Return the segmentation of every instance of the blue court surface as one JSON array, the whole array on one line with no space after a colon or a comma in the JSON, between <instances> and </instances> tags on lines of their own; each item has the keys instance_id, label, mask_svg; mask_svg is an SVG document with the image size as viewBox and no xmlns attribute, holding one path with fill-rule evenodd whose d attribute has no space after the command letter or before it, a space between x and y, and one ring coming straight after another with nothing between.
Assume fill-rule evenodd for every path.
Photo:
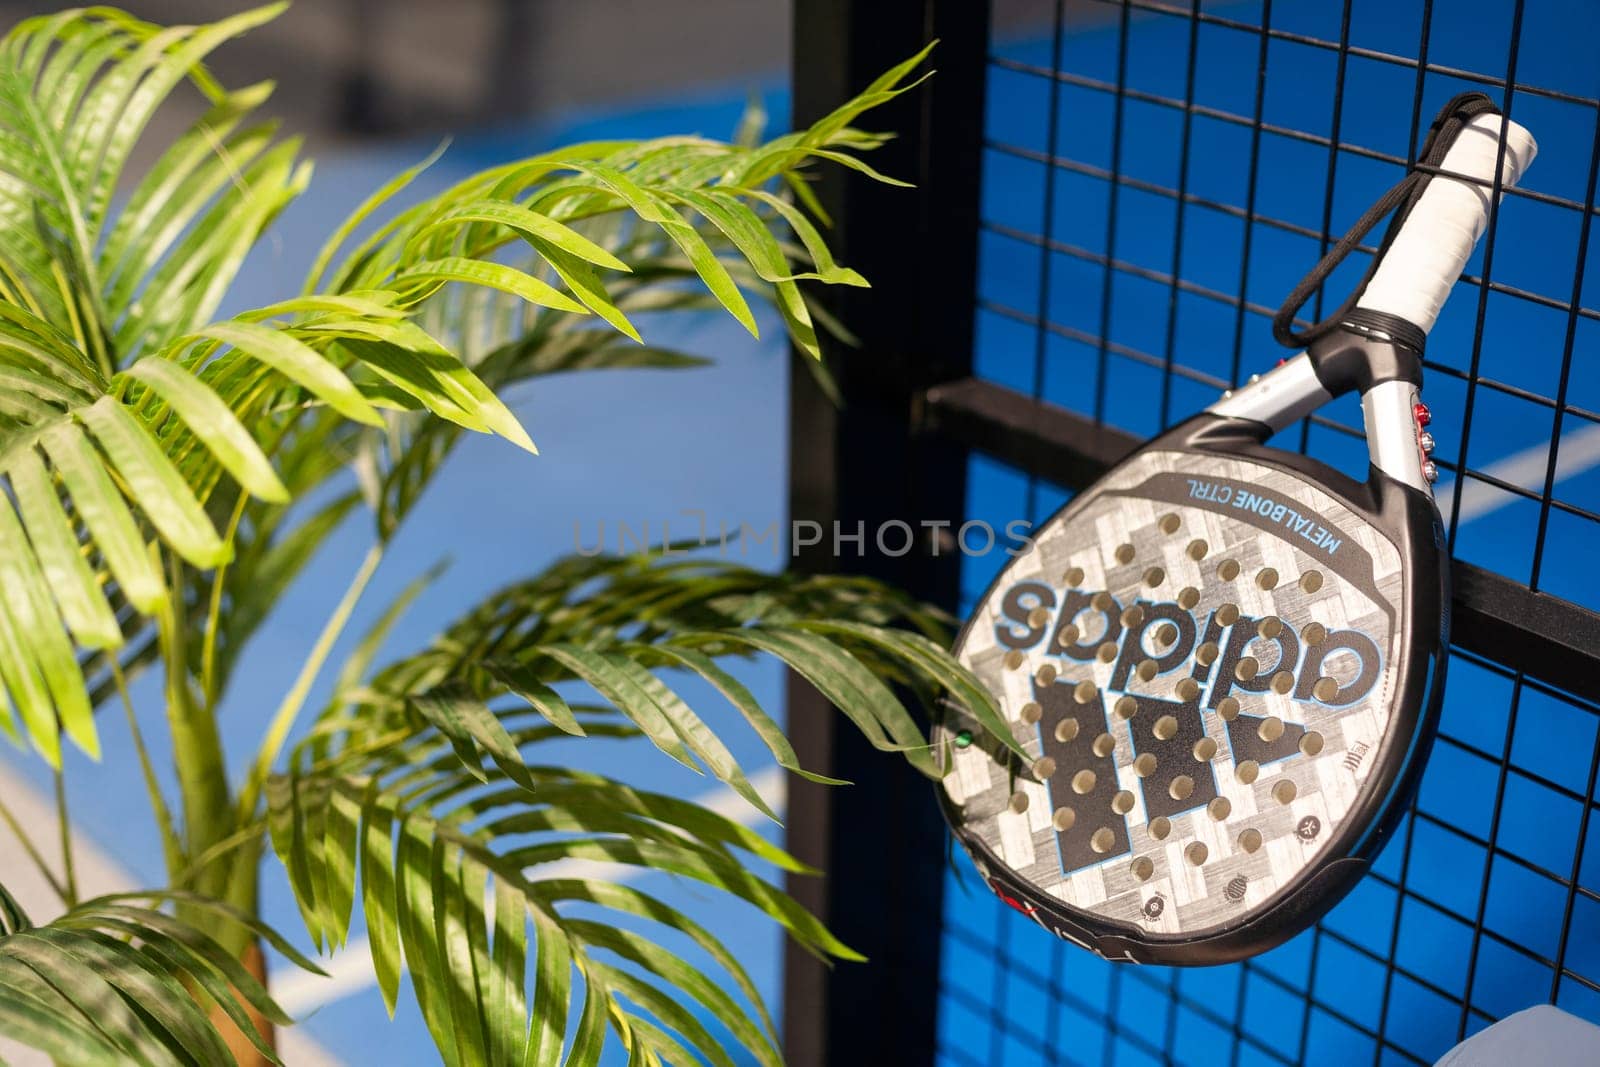
<instances>
[{"instance_id":1,"label":"blue court surface","mask_svg":"<svg viewBox=\"0 0 1600 1067\"><path fill-rule=\"evenodd\" d=\"M1429 1062L1455 1042L1467 996L1466 1030L1552 996L1568 1011L1600 1021L1600 995L1571 978L1556 983L1549 959L1600 983L1600 900L1570 891L1551 875L1600 891L1600 832L1573 866L1599 718L1594 709L1523 687L1510 733L1513 681L1458 656L1417 818L1327 926L1241 968L1117 970L1048 937L979 888L962 859L948 877L940 1050L949 1063L1158 1062L1165 1048L1180 1062L1346 1062L1373 1058L1372 1028ZM988 138L1025 151L986 151L977 364L981 375L1145 434L1214 400L1219 387L1277 362L1266 314L1319 255L1319 241L1260 221L1265 217L1337 235L1400 171L1345 151L1330 174L1326 147L1265 132L1253 183L1249 125L1196 115L1186 168L1181 167L1182 110L1130 97L1120 104L1100 86L1061 84L1056 134L1048 128L1050 81L994 66L989 82ZM650 338L714 357L711 369L586 373L548 380L513 400L543 455L533 459L494 439L466 441L384 563L350 633L442 554L453 562L392 637L391 650L411 650L488 591L573 550L575 522L589 544L600 521L691 531L687 509L761 529L785 512L786 364L778 322L769 316L759 343L714 317L674 326ZM1489 294L1481 349L1472 344L1479 289L1461 285L1429 343L1433 361L1507 386L1475 388L1470 425L1464 378L1433 372L1426 387L1442 458L1532 491L1533 499L1478 481L1440 480L1461 556L1526 581L1533 566L1553 408L1535 401L1558 390L1579 259L1600 255L1600 233L1579 249L1577 211L1516 197L1504 206L1491 277L1563 305ZM241 765L368 541L360 519L350 520L247 653L223 722L229 751ZM426 192L477 168L576 139L732 132L748 92L742 84L695 98L460 138L421 184ZM286 213L235 294L240 307L293 291L323 234L371 188L433 147L421 143L322 159L311 193ZM1600 609L1599 528L1582 513L1600 511L1600 430L1591 418L1565 416L1560 466L1544 539L1540 587ZM392 1025L358 960L336 992L293 985L314 1040L348 1064L436 1062L407 989ZM1066 33L1059 66L1083 78L1182 101L1186 92L1189 23L1157 13L1134 14L1123 50L1115 21ZM145 883L162 881L156 832L126 801L142 794L125 727L105 716L106 760L69 762L72 803L86 833ZM1528 3L1517 78L1585 97L1600 92L1600 8L1584 1ZM1512 111L1542 145L1527 187L1580 202L1591 198L1596 109L1518 93ZM1337 139L1402 156L1412 138L1413 70L1351 57ZM1326 136L1333 127L1336 54L1277 39L1268 47L1264 121ZM769 923L696 887L653 874L640 883L723 933L775 1004L781 945ZM1258 34L1202 25L1192 94L1204 107L1249 118L1256 104ZM1431 63L1503 73L1510 4L1438 4L1428 51ZM546 755L690 797L709 787L650 748L583 741ZM970 515L995 523L1049 515L1063 495L981 459L972 464ZM1363 0L1352 6L1351 43L1406 56L1417 50L1420 3ZM1566 404L1600 412L1600 320L1576 320ZM1307 1L1272 4L1273 26L1337 40L1340 4ZM1366 470L1361 439L1316 425L1305 447L1349 471ZM301 931L274 858L263 875L269 921ZM999 42L998 56L1049 67L1049 36ZM1474 85L1437 73L1426 79L1422 122L1451 94ZM153 744L162 745L158 690L146 684L135 695ZM969 606L1002 560L975 560L963 582ZM746 673L758 698L777 702L779 673L765 665ZM766 753L737 727L735 751L754 778ZM1189 199L1179 219L1177 189L1216 205L1254 206L1255 224ZM1206 9L1256 24L1260 4L1221 4ZM1041 233L1057 242L1041 307ZM7 764L44 787L40 764L6 752ZM1600 270L1591 269L1579 304L1600 308ZM1026 156L1051 150L1081 166L1055 171ZM1496 820L1499 761L1508 746L1512 765ZM768 111L781 120L789 101L769 85ZM1359 428L1354 402L1325 414ZM1403 971L1388 979L1379 960L1393 956ZM1469 964L1474 926L1485 931ZM1114 166L1134 182L1109 183Z\"/></svg>"}]
</instances>

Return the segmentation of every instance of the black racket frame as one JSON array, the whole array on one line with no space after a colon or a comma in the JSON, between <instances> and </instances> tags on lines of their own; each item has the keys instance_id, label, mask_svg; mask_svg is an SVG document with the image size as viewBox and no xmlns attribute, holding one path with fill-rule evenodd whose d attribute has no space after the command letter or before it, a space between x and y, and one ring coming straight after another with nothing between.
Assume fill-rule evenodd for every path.
<instances>
[{"instance_id":1,"label":"black racket frame","mask_svg":"<svg viewBox=\"0 0 1600 1067\"><path fill-rule=\"evenodd\" d=\"M1234 923L1202 934L1164 934L1073 909L1031 885L962 825L961 810L941 788L937 794L956 837L996 893L1045 928L1112 961L1173 965L1209 965L1231 962L1270 950L1314 923L1349 893L1390 839L1420 779L1437 726L1448 656L1450 595L1448 557L1442 524L1433 497L1370 464L1367 482L1358 481L1309 456L1265 446L1273 428L1254 420L1201 412L1147 443L1105 477L1150 451L1239 458L1292 474L1328 492L1389 539L1401 555L1403 578L1392 661L1394 673L1389 726L1351 811L1339 823L1322 856L1276 893L1273 902ZM1389 334L1373 313L1357 310L1339 327L1316 340L1307 354L1323 387L1332 397L1366 391L1388 380L1422 385L1421 357L1414 348ZM1098 495L1094 485L1067 503L1048 523L1071 518ZM978 600L984 604L997 593L1006 575L1002 571ZM979 612L964 625L955 647L961 647Z\"/></svg>"}]
</instances>

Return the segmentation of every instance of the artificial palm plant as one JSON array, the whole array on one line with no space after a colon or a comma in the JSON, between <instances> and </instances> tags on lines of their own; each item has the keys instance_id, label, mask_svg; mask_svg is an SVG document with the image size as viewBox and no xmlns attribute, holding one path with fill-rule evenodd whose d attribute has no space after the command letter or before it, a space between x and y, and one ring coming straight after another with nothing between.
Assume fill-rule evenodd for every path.
<instances>
[{"instance_id":1,"label":"artificial palm plant","mask_svg":"<svg viewBox=\"0 0 1600 1067\"><path fill-rule=\"evenodd\" d=\"M58 769L64 742L97 755L99 709L120 703L131 724L170 881L141 894L83 901L60 879L64 916L37 927L0 887L0 1032L68 1062L215 1063L273 1057L272 1026L290 1022L264 992L259 941L315 967L257 918L258 875L287 878L318 950L340 947L360 906L380 989L392 1012L404 966L441 1058L450 1064L593 1063L611 1034L640 1063L731 1062L700 1019L713 1018L759 1063L779 1060L773 1026L742 967L712 933L640 890L599 878L543 877L555 859L589 858L674 872L756 905L816 952L852 955L788 896L749 870L751 857L793 871L800 865L734 819L594 773L541 764L539 746L555 737L642 737L767 809L722 740L672 686L687 674L707 681L748 721L783 768L805 775L774 719L726 667L730 657L775 656L811 681L881 748L935 766L910 705L948 693L997 725L989 699L935 642L941 621L932 611L864 579L775 576L711 560L576 556L507 586L461 616L422 652L381 663L383 638L417 587L391 604L342 665L327 661L387 546L464 431L496 434L531 452L532 441L500 397L518 384L555 371L694 362L642 342L630 315L718 306L755 332L746 293L772 300L797 348L818 356L813 314L799 283L866 284L832 259L810 211L806 169L822 161L877 175L859 158L882 140L850 126L858 115L906 90L919 55L813 127L762 144L689 138L582 144L487 170L400 211L389 206L416 170L379 189L327 240L300 294L217 322L213 317L250 247L311 178L294 142L253 116L271 87L222 88L201 64L214 47L275 15L266 7L207 26L163 28L102 7L25 20L0 43L0 470L9 488L0 508L0 726ZM332 530L365 522L372 546L280 703L261 709L265 735L244 776L230 780L215 717L252 635ZM209 110L136 178L124 168L154 111L178 90L203 93ZM178 796L164 795L139 722L165 712ZM724 972L714 979L642 933L649 924L684 935ZM129 679L159 671L164 708L134 707ZM324 671L337 678L326 707L304 706Z\"/></svg>"}]
</instances>

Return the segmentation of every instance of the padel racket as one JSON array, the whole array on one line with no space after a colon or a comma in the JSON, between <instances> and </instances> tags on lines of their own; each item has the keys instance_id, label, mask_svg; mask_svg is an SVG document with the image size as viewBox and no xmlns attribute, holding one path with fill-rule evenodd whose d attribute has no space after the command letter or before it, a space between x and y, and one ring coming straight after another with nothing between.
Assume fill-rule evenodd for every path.
<instances>
[{"instance_id":1,"label":"padel racket","mask_svg":"<svg viewBox=\"0 0 1600 1067\"><path fill-rule=\"evenodd\" d=\"M992 889L1047 929L1113 960L1174 964L1222 963L1265 951L1311 925L1357 882L1388 838L1415 785L1436 723L1448 638L1448 552L1434 499L1427 410L1420 402L1422 344L1486 223L1498 164L1502 188L1513 185L1536 154L1529 132L1499 116L1481 93L1453 100L1430 132L1421 167L1380 201L1292 296L1277 324L1280 339L1310 339L1308 349L1145 445L1051 518L991 585L954 651L994 694L1030 762L984 741L978 726L953 709L934 732L948 769L940 794L954 832ZM1306 456L1264 447L1270 435L1351 391L1360 394L1371 463L1364 485ZM1399 209L1361 288L1336 314L1304 335L1292 332L1293 313L1373 224Z\"/></svg>"}]
</instances>

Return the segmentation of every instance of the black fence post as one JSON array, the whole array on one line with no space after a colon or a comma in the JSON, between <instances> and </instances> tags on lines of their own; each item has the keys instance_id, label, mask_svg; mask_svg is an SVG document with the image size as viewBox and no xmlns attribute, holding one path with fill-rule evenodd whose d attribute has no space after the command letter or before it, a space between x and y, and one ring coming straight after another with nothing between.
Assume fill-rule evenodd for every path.
<instances>
[{"instance_id":1,"label":"black fence post","mask_svg":"<svg viewBox=\"0 0 1600 1067\"><path fill-rule=\"evenodd\" d=\"M862 126L898 135L871 158L882 172L917 183L914 190L883 186L836 167L816 187L832 219L838 257L871 280L871 290L829 290L826 305L861 342L857 350L834 344L828 358L845 400L838 408L824 396L799 358L791 375L790 519L819 524L820 541L798 552L794 566L804 572L844 571L878 576L952 610L956 606L960 563L954 540L965 502L965 449L917 435L922 391L971 372L978 227L978 189L989 16L988 0L795 0L793 51L794 122L797 129L831 111L891 66L938 38L932 81L865 117ZM784 1044L792 1065L933 1062L943 875L943 830L929 783L898 758L875 751L802 681L790 677L787 713L803 765L855 783L835 790L792 779L788 813L788 845L802 859L826 871L824 878L792 878L789 889L871 962L827 967L791 945L785 964ZM895 556L878 549L877 532L894 519L910 524L917 537L912 552ZM898 552L905 535L897 527L885 537L889 552ZM942 535L927 523L950 523Z\"/></svg>"}]
</instances>

